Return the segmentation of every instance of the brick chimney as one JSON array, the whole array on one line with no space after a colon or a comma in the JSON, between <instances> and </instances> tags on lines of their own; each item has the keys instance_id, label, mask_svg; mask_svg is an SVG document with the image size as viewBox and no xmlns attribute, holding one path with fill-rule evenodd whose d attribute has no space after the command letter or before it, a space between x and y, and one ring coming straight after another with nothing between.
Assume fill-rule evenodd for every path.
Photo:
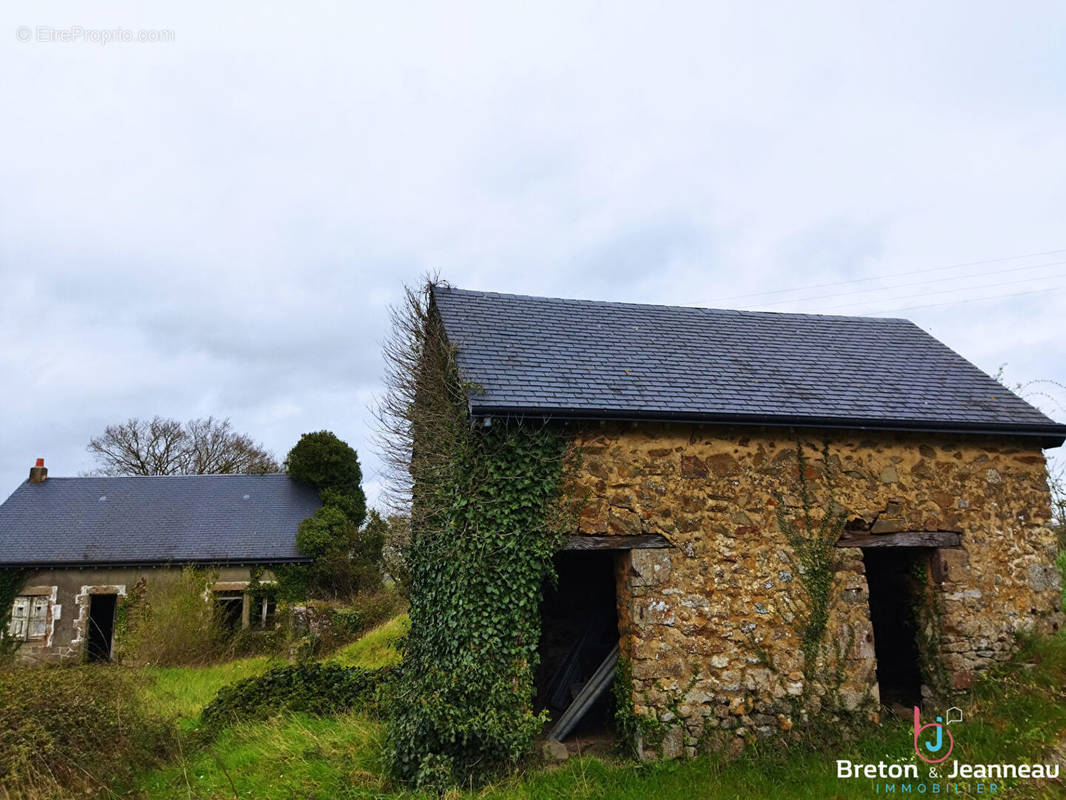
<instances>
[{"instance_id":1,"label":"brick chimney","mask_svg":"<svg viewBox=\"0 0 1066 800\"><path fill-rule=\"evenodd\" d=\"M31 468L29 472L29 483L41 483L45 481L47 477L47 469L44 465L44 459L39 457L36 461L36 465Z\"/></svg>"}]
</instances>

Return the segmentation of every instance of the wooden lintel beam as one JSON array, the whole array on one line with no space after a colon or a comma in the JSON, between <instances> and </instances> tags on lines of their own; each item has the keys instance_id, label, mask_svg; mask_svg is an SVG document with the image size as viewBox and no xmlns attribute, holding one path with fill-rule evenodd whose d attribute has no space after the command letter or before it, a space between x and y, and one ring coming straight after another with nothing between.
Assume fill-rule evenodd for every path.
<instances>
[{"instance_id":1,"label":"wooden lintel beam","mask_svg":"<svg viewBox=\"0 0 1066 800\"><path fill-rule=\"evenodd\" d=\"M887 547L919 547L942 548L961 548L961 533L951 531L908 531L888 534L867 534L842 536L835 545L839 547L857 547L864 548Z\"/></svg>"},{"instance_id":2,"label":"wooden lintel beam","mask_svg":"<svg viewBox=\"0 0 1066 800\"><path fill-rule=\"evenodd\" d=\"M562 549L571 551L602 550L659 549L670 548L671 544L664 536L657 534L641 534L639 535L574 535L569 537Z\"/></svg>"}]
</instances>

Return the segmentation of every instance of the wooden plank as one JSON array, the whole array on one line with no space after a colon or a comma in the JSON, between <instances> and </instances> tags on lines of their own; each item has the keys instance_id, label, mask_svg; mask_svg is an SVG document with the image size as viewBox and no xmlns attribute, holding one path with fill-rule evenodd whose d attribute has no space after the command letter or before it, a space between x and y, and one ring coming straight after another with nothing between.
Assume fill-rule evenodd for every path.
<instances>
[{"instance_id":1,"label":"wooden plank","mask_svg":"<svg viewBox=\"0 0 1066 800\"><path fill-rule=\"evenodd\" d=\"M843 535L837 542L836 547L857 547L864 548L887 547L920 547L943 548L961 548L961 536L960 532L944 531L908 531L888 534Z\"/></svg>"},{"instance_id":2,"label":"wooden plank","mask_svg":"<svg viewBox=\"0 0 1066 800\"><path fill-rule=\"evenodd\" d=\"M670 542L660 534L642 534L640 535L580 535L570 536L562 548L566 550L619 550L642 549L663 549L671 547Z\"/></svg>"},{"instance_id":3,"label":"wooden plank","mask_svg":"<svg viewBox=\"0 0 1066 800\"><path fill-rule=\"evenodd\" d=\"M549 684L547 694L551 707L558 709L565 709L572 700L569 696L569 685L579 680L580 660L581 653L589 637L589 628L586 628L575 644L566 655L563 662Z\"/></svg>"},{"instance_id":4,"label":"wooden plank","mask_svg":"<svg viewBox=\"0 0 1066 800\"><path fill-rule=\"evenodd\" d=\"M563 713L548 734L548 738L561 741L569 734L596 700L611 684L614 678L619 654L619 646L615 646L567 709Z\"/></svg>"}]
</instances>

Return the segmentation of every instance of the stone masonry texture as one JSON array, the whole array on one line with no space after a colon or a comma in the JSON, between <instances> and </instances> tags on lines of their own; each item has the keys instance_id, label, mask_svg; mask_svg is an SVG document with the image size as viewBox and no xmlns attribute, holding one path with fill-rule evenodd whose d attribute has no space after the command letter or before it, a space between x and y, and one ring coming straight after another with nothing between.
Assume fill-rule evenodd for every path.
<instances>
[{"instance_id":1,"label":"stone masonry texture","mask_svg":"<svg viewBox=\"0 0 1066 800\"><path fill-rule=\"evenodd\" d=\"M862 550L842 546L824 649L824 683L806 687L794 614L803 614L802 590L791 549L776 520L779 502L791 518L802 515L797 478L797 437L808 459L807 477L815 498L815 520L822 517L827 496L822 448L827 445L837 504L847 510L847 529L872 535L906 531L960 531L962 549L929 549L929 571L937 653L932 653L953 689L967 689L976 673L1011 654L1018 631L1049 631L1062 625L1060 577L1053 564L1056 549L1043 454L1036 444L1012 438L876 432L823 431L657 424L606 423L584 427L575 439L582 456L576 490L586 498L578 524L581 534L662 534L673 546L664 550L633 550L619 560L618 594L623 656L631 660L635 708L681 730L686 754L712 737L762 735L793 727L798 707L817 712L830 691L844 709L877 708L876 662Z\"/></svg>"}]
</instances>

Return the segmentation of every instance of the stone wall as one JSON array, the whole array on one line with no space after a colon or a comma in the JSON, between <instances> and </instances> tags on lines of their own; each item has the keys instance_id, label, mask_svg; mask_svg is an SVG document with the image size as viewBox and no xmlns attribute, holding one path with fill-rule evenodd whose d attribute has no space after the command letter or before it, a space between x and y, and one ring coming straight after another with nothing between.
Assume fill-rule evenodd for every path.
<instances>
[{"instance_id":1,"label":"stone wall","mask_svg":"<svg viewBox=\"0 0 1066 800\"><path fill-rule=\"evenodd\" d=\"M877 708L876 664L862 551L855 547L841 548L831 617L817 682L806 687L795 614L804 614L796 566L776 518L780 497L790 517L800 514L795 435L781 429L617 423L587 428L577 439L583 455L579 491L587 494L579 531L589 534L661 533L674 546L667 550L633 550L622 559L618 585L623 655L631 659L636 709L678 727L682 734L669 737L666 756L693 751L700 739L715 731L744 735L791 728L798 708L816 709L831 702L848 709ZM823 504L826 497L821 448L827 443L838 503L847 510L848 528L878 534L912 530L961 532L962 549L931 550L929 592L936 615L924 634L926 653L954 688L968 688L974 672L1011 653L1017 631L1052 628L1061 624L1059 575L1054 567L1055 536L1048 526L1050 513L1043 452L1034 444L1009 439L863 432L802 431L809 483Z\"/></svg>"},{"instance_id":2,"label":"stone wall","mask_svg":"<svg viewBox=\"0 0 1066 800\"><path fill-rule=\"evenodd\" d=\"M152 583L177 579L181 572L179 567L93 567L82 569L60 569L36 571L29 574L20 594L45 596L49 598L46 637L24 641L17 652L18 659L24 663L78 661L84 658L91 596L95 594L113 594L123 597L141 579ZM220 567L209 570L219 589L233 589L246 586L251 577L248 567ZM270 580L269 572L263 579Z\"/></svg>"}]
</instances>

